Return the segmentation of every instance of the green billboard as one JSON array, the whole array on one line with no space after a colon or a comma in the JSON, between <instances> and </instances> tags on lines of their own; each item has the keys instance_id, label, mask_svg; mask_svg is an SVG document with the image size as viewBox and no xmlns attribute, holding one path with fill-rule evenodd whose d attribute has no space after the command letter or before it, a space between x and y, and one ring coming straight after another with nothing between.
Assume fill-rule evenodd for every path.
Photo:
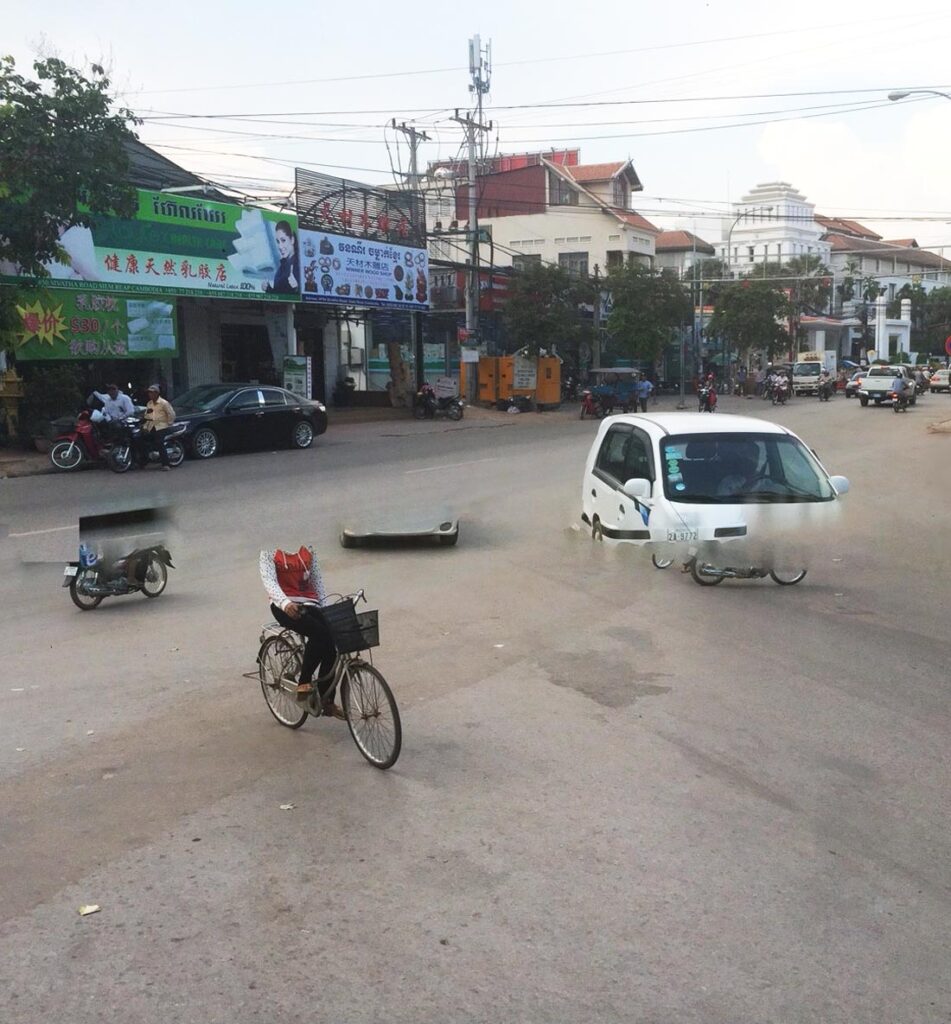
<instances>
[{"instance_id":1,"label":"green billboard","mask_svg":"<svg viewBox=\"0 0 951 1024\"><path fill-rule=\"evenodd\" d=\"M138 190L138 209L134 218L98 217L90 227L75 225L63 230L60 240L64 260L47 264L51 285L62 288L86 288L92 283L107 293L202 294L212 297L256 299L285 302L299 300L296 216L281 212L240 206L167 193ZM0 282L23 283L24 276L15 265L0 264Z\"/></svg>"},{"instance_id":2,"label":"green billboard","mask_svg":"<svg viewBox=\"0 0 951 1024\"><path fill-rule=\"evenodd\" d=\"M92 290L58 289L36 289L16 305L18 322L13 349L18 360L71 360L167 358L178 355L175 300L166 296L139 296L134 298Z\"/></svg>"}]
</instances>

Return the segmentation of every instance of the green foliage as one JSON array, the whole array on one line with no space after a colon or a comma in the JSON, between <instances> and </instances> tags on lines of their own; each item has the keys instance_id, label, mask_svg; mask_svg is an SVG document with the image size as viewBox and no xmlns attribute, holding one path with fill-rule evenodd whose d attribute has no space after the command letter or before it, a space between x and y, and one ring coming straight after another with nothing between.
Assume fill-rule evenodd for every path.
<instances>
[{"instance_id":1,"label":"green foliage","mask_svg":"<svg viewBox=\"0 0 951 1024\"><path fill-rule=\"evenodd\" d=\"M580 342L590 335L591 328L582 315L580 306L594 302L594 289L591 279L576 277L560 266L533 264L513 275L509 298L503 313L503 321L517 348L527 347L533 356L542 348L549 349L556 344L561 353L576 354Z\"/></svg>"},{"instance_id":2,"label":"green foliage","mask_svg":"<svg viewBox=\"0 0 951 1024\"><path fill-rule=\"evenodd\" d=\"M736 351L742 360L752 351L764 349L771 358L776 352L789 347L790 337L784 325L792 313L792 307L784 291L770 280L747 279L728 286L721 293L708 328L708 334L724 339L730 348Z\"/></svg>"},{"instance_id":3,"label":"green foliage","mask_svg":"<svg viewBox=\"0 0 951 1024\"><path fill-rule=\"evenodd\" d=\"M612 309L606 326L609 333L618 344L620 349L634 359L654 362L679 328L693 318L693 303L688 287L671 271L656 272L639 264L633 264L613 270L605 280L612 299Z\"/></svg>"},{"instance_id":4,"label":"green foliage","mask_svg":"<svg viewBox=\"0 0 951 1024\"><path fill-rule=\"evenodd\" d=\"M80 372L74 365L64 363L47 367L24 364L25 392L20 409L21 431L25 437L48 435L50 420L73 413L83 402Z\"/></svg>"},{"instance_id":5,"label":"green foliage","mask_svg":"<svg viewBox=\"0 0 951 1024\"><path fill-rule=\"evenodd\" d=\"M54 57L36 61L33 66L36 81L17 74L12 57L1 57L0 66L0 260L19 264L28 272L41 277L45 272L41 264L58 258L61 252L58 241L62 231L74 224L88 224L92 215L111 213L129 215L134 211L135 191L125 183L128 165L123 143L135 137L128 126L139 123L130 109L112 109L110 81L102 67L92 64L89 77Z\"/></svg>"},{"instance_id":6,"label":"green foliage","mask_svg":"<svg viewBox=\"0 0 951 1024\"><path fill-rule=\"evenodd\" d=\"M942 287L933 290L928 294L923 304L922 321L921 346L930 352L943 353L945 340L951 333L951 287Z\"/></svg>"}]
</instances>

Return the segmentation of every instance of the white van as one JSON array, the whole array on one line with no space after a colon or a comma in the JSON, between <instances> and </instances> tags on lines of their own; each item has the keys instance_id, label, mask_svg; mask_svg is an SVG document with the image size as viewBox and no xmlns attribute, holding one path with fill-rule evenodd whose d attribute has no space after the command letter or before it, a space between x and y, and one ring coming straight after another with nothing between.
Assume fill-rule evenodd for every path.
<instances>
[{"instance_id":1,"label":"white van","mask_svg":"<svg viewBox=\"0 0 951 1024\"><path fill-rule=\"evenodd\" d=\"M818 395L818 386L820 375L823 369L827 370L834 379L836 372L836 357L834 352L830 351L819 352L814 351L800 353L792 368L792 390L795 395L813 393Z\"/></svg>"},{"instance_id":2,"label":"white van","mask_svg":"<svg viewBox=\"0 0 951 1024\"><path fill-rule=\"evenodd\" d=\"M701 416L689 413L615 415L603 421L587 458L582 487L582 520L590 529L594 539L647 545L671 558L704 544L754 537L761 531L779 537L807 524L811 532L822 527L835 516L838 497L850 488L846 477L830 477L813 452L791 430L767 420L731 415Z\"/></svg>"}]
</instances>

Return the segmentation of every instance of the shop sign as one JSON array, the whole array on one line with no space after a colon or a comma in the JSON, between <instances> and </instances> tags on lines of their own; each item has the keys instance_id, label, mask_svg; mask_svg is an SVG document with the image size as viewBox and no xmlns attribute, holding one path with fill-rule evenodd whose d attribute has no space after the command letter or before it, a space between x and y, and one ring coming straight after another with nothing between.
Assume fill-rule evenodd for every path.
<instances>
[{"instance_id":1,"label":"shop sign","mask_svg":"<svg viewBox=\"0 0 951 1024\"><path fill-rule=\"evenodd\" d=\"M90 226L75 225L65 230L60 239L64 261L45 264L52 283L58 288L85 288L93 281L101 290L119 293L177 294L196 293L219 297L287 301L299 301L299 283L297 275L297 216L159 192L138 190L138 208L134 218L100 217ZM0 264L0 281L19 283L24 276L15 265Z\"/></svg>"},{"instance_id":2,"label":"shop sign","mask_svg":"<svg viewBox=\"0 0 951 1024\"><path fill-rule=\"evenodd\" d=\"M33 291L15 307L18 321L14 331L14 350L18 360L71 360L169 358L177 355L175 299L142 295L135 299L98 291L51 288Z\"/></svg>"},{"instance_id":3,"label":"shop sign","mask_svg":"<svg viewBox=\"0 0 951 1024\"><path fill-rule=\"evenodd\" d=\"M284 356L283 361L283 385L285 389L305 399L312 399L311 383L312 379L312 358L308 356Z\"/></svg>"},{"instance_id":4,"label":"shop sign","mask_svg":"<svg viewBox=\"0 0 951 1024\"><path fill-rule=\"evenodd\" d=\"M360 306L371 306L422 310L429 307L428 250L304 229L300 234L302 297L305 301Z\"/></svg>"}]
</instances>

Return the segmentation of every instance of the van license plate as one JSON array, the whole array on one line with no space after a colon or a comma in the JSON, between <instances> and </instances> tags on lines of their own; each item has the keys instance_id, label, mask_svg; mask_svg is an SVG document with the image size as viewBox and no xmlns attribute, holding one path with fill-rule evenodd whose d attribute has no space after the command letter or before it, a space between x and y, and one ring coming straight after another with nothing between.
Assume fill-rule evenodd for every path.
<instances>
[{"instance_id":1,"label":"van license plate","mask_svg":"<svg viewBox=\"0 0 951 1024\"><path fill-rule=\"evenodd\" d=\"M78 567L73 565L65 566L64 573L64 577L73 577L77 575L78 571Z\"/></svg>"},{"instance_id":2,"label":"van license plate","mask_svg":"<svg viewBox=\"0 0 951 1024\"><path fill-rule=\"evenodd\" d=\"M667 530L667 542L681 542L694 541L698 540L698 530L683 529L681 530Z\"/></svg>"}]
</instances>

